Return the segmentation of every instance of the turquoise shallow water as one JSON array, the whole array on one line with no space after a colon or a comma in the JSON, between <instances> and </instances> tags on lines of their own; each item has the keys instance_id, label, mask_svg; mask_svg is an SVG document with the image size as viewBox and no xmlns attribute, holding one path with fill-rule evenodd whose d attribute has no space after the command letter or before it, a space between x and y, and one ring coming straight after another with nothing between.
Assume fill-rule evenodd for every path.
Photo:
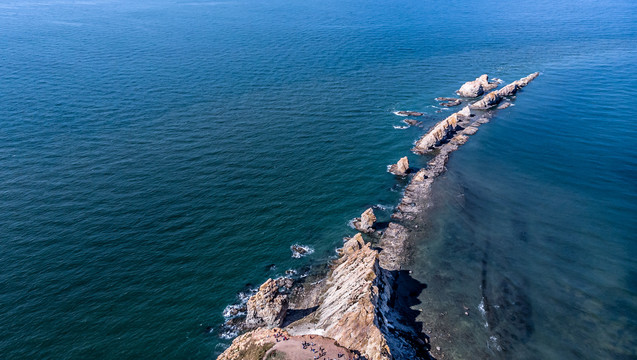
<instances>
[{"instance_id":1,"label":"turquoise shallow water","mask_svg":"<svg viewBox=\"0 0 637 360\"><path fill-rule=\"evenodd\" d=\"M456 341L438 340L447 355L462 358L473 353L494 357L628 358L635 356L636 264L634 260L637 170L633 121L636 47L635 5L628 1L566 3L543 1L530 4L455 1L442 4L415 2L304 2L109 1L75 2L0 1L0 183L0 353L7 358L214 358L228 342L217 333L225 306L236 301L237 293L285 271L323 263L351 230L346 223L371 205L395 206L402 188L385 167L406 154L417 168L427 161L407 152L422 129L393 129L402 124L392 110L421 110L428 126L448 113L436 113L435 96L448 96L464 82L485 72L509 82L536 70L543 74L519 95L515 106L502 111L451 158L448 174L437 185L439 195L414 252L414 276L429 286L419 297L431 314L452 313L462 302L472 310L468 320L460 316L439 321L423 314L423 323L453 329ZM478 309L486 253L487 298L497 300L502 288L524 289L520 323L506 314L494 330L484 328ZM302 259L291 258L290 245L297 243L312 246L316 252ZM504 351L493 350L489 337L496 336Z\"/></svg>"}]
</instances>

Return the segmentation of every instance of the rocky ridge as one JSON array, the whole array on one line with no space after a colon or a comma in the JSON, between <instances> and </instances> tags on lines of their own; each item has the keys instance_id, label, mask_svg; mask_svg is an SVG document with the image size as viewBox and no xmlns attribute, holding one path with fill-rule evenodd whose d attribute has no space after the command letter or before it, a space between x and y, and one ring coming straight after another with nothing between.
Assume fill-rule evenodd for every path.
<instances>
[{"instance_id":1,"label":"rocky ridge","mask_svg":"<svg viewBox=\"0 0 637 360\"><path fill-rule=\"evenodd\" d=\"M413 321L416 316L410 308L416 292L422 284L417 284L403 267L408 257L407 245L412 229L413 220L425 212L431 200L431 190L434 179L443 173L450 154L464 144L470 136L476 133L480 125L489 122L494 113L491 109L504 98L512 96L540 74L534 73L491 93L439 122L417 141L412 151L420 154L435 150L435 155L428 163L427 167L416 172L405 189L404 195L392 216L392 220L383 231L376 248L365 242L360 233L351 238L347 238L339 252L339 258L334 260L326 277L312 283L302 284L289 299L281 290L281 285L270 279L260 287L259 292L253 296L251 323L261 323L271 327L288 320L285 327L291 336L303 336L311 334L331 341L350 350L362 359L374 360L397 359L430 359L428 339ZM238 356L251 349L258 355L260 347L268 346L263 339L266 330L262 327L241 336L220 356L221 360L247 359ZM359 227L369 232L376 219L371 207L357 221ZM483 75L464 89L474 88L476 84L483 90L494 85L488 82L488 77ZM289 308L284 315L291 319L281 319L282 310L289 303ZM303 313L300 317L292 316L294 312Z\"/></svg>"}]
</instances>

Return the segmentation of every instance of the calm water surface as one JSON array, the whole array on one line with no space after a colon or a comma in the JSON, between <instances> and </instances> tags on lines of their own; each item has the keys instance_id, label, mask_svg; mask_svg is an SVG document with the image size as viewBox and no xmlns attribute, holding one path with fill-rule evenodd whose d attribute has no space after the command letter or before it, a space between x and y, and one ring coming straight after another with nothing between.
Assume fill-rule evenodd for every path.
<instances>
[{"instance_id":1,"label":"calm water surface","mask_svg":"<svg viewBox=\"0 0 637 360\"><path fill-rule=\"evenodd\" d=\"M415 237L414 276L429 286L421 295L424 330L441 335L432 340L448 358L586 358L635 358L637 345L637 266L636 262L637 168L634 119L637 47L637 9L632 1L503 3L494 1L471 2L251 1L0 1L0 324L0 357L9 359L158 358L214 359L230 341L219 336L223 308L237 301L237 293L290 270L323 263L352 231L347 221L374 204L385 219L400 197L401 186L385 167L406 154L416 168L428 160L407 152L423 129L394 129L403 125L393 110L425 111L424 124L430 126L450 112L436 112L434 97L449 96L463 83L485 72L509 82L537 70L543 74L520 94L514 107L502 111L450 159L449 171L436 185L438 196L422 224L428 230ZM290 245L310 245L316 252L302 259L291 258Z\"/></svg>"}]
</instances>

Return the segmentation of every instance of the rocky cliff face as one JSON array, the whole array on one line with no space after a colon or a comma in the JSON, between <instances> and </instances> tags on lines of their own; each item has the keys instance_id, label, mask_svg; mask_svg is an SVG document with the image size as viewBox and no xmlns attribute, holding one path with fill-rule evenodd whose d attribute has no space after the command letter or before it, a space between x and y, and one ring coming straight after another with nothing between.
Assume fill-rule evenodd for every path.
<instances>
[{"instance_id":1,"label":"rocky cliff face","mask_svg":"<svg viewBox=\"0 0 637 360\"><path fill-rule=\"evenodd\" d=\"M323 336L335 339L339 344L348 348L359 350L368 360L383 360L392 358L384 336L380 330L379 317L379 287L383 287L378 260L378 251L371 248L369 244L365 244L359 249L339 259L334 269L328 279L328 287L314 316L315 327L321 331Z\"/></svg>"},{"instance_id":2,"label":"rocky cliff face","mask_svg":"<svg viewBox=\"0 0 637 360\"><path fill-rule=\"evenodd\" d=\"M250 328L263 327L276 327L281 326L285 317L289 304L288 295L280 293L280 286L276 280L268 279L265 283L261 285L257 293L248 300L247 305L246 326Z\"/></svg>"}]
</instances>

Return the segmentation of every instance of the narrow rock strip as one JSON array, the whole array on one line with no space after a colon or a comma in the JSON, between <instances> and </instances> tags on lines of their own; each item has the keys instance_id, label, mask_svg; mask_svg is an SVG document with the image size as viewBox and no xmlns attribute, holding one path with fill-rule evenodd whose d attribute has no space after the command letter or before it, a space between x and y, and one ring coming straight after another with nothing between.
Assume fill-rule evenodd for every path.
<instances>
[{"instance_id":1,"label":"narrow rock strip","mask_svg":"<svg viewBox=\"0 0 637 360\"><path fill-rule=\"evenodd\" d=\"M445 166L450 154L464 144L480 125L487 122L493 114L492 110L473 115L472 109L488 109L500 102L503 97L511 96L539 75L534 73L487 95L482 99L441 121L419 140L412 151L423 154L434 149L438 152L428 163L427 167L418 171L412 178L376 248L365 242L361 233L345 240L338 259L334 260L326 277L298 288L295 294L287 296L288 283L269 279L248 302L247 326L261 326L235 339L230 347L219 356L219 360L261 360L275 356L282 359L303 359L307 343L324 343L313 356L317 358L328 351L346 359L388 360L397 359L431 359L429 341L415 321L417 315L409 308L424 286L409 276L409 271L402 268L406 262L408 241L414 219L425 211L430 202L433 181L446 170ZM376 218L371 207L357 219L355 225L361 232L372 232ZM483 90L492 86L484 74L465 89L475 86ZM278 328L295 312L303 315L290 320L283 330ZM408 169L408 163L400 166L400 160L393 170ZM284 345L279 345L282 336Z\"/></svg>"}]
</instances>

